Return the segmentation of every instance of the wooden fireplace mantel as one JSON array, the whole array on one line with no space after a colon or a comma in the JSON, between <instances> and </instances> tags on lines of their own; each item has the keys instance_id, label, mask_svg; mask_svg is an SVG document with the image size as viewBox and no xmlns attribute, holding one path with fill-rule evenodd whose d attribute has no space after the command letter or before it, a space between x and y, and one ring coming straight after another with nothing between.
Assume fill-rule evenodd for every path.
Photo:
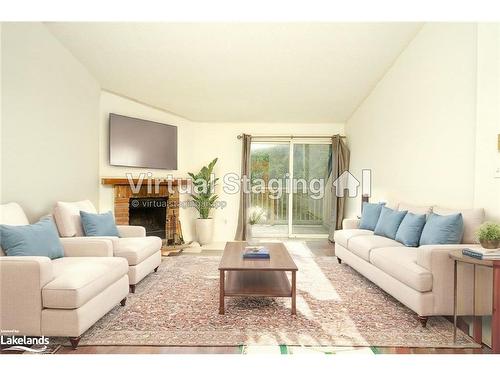
<instances>
[{"instance_id":1,"label":"wooden fireplace mantel","mask_svg":"<svg viewBox=\"0 0 500 375\"><path fill-rule=\"evenodd\" d=\"M121 185L129 185L129 180L126 178L120 178L106 177L101 179L101 185L110 185L114 186ZM160 185L165 185L176 186L180 185L185 186L191 181L187 179L181 179L165 180L160 183ZM140 181L139 178L133 178L132 180L135 185ZM142 181L143 184L147 184L148 179L144 178ZM154 185L154 176L152 179Z\"/></svg>"}]
</instances>

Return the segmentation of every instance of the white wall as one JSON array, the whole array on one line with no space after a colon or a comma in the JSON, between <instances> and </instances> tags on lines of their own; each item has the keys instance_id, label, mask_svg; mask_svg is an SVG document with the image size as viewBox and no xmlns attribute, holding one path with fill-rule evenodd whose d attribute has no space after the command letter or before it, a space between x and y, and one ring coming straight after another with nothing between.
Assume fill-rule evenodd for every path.
<instances>
[{"instance_id":1,"label":"white wall","mask_svg":"<svg viewBox=\"0 0 500 375\"><path fill-rule=\"evenodd\" d=\"M2 91L3 93L2 84L2 50L1 46L2 34L2 29L3 25L1 21L0 24L0 202L3 202L2 197L2 140L1 142L2 136L2 107L3 109L2 100Z\"/></svg>"},{"instance_id":2,"label":"white wall","mask_svg":"<svg viewBox=\"0 0 500 375\"><path fill-rule=\"evenodd\" d=\"M51 210L54 202L58 200L78 200L88 198L98 203L98 115L100 89L97 82L87 71L52 35L41 23L4 23L2 27L2 135L1 139L2 157L2 202L17 201L22 205L31 221Z\"/></svg>"},{"instance_id":3,"label":"white wall","mask_svg":"<svg viewBox=\"0 0 500 375\"><path fill-rule=\"evenodd\" d=\"M346 131L351 152L351 171L360 174L362 168L372 169L372 201L385 201L392 202L405 201L417 204L438 204L450 207L472 207L474 203L475 156L476 147L484 147L483 143L476 145L476 29L474 24L426 24L395 62L392 67L347 122ZM349 200L347 207L347 217L360 213L360 198Z\"/></svg>"},{"instance_id":4,"label":"white wall","mask_svg":"<svg viewBox=\"0 0 500 375\"><path fill-rule=\"evenodd\" d=\"M485 207L487 215L489 220L500 221L500 152L497 148L497 136L500 132L500 24L479 24L477 30L477 107L476 130L475 178L474 195L474 206L479 207Z\"/></svg>"},{"instance_id":5,"label":"white wall","mask_svg":"<svg viewBox=\"0 0 500 375\"><path fill-rule=\"evenodd\" d=\"M188 121L180 117L107 92L101 92L101 116L100 169L100 177L125 177L126 172L131 172L136 176L142 172L150 172L156 177L163 177L170 174L176 177L187 177L187 171L196 172L214 158L219 158L215 171L216 175L220 177L227 173L239 173L241 162L241 143L236 136L244 132L251 134L271 135L282 134L286 135L293 134L329 135L343 132L343 124L284 124L274 123L270 124L256 123L198 123ZM170 124L178 126L178 171L171 171L151 170L138 168L110 167L108 159L108 119L109 113L116 113ZM220 199L227 203L226 208L213 211L215 222L214 241L233 240L236 229L236 224L239 206L239 195L226 195L222 190L222 185L219 185L216 192L220 195ZM186 240L194 239L194 221L198 214L192 209L182 209L180 215L183 233ZM113 188L101 186L100 191L100 211L113 210ZM189 200L189 196L183 196L180 200Z\"/></svg>"}]
</instances>

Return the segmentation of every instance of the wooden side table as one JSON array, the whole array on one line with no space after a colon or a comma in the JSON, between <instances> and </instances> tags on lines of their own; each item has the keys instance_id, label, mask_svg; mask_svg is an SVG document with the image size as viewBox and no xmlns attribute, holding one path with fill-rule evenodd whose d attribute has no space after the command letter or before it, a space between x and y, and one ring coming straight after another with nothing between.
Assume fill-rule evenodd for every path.
<instances>
[{"instance_id":1,"label":"wooden side table","mask_svg":"<svg viewBox=\"0 0 500 375\"><path fill-rule=\"evenodd\" d=\"M474 330L473 334L476 341L481 339L480 334L481 330L475 316L475 297L476 293L475 289L476 269L477 266L492 268L493 272L492 314L491 331L492 336L491 340L493 353L500 354L500 260L481 260L471 257L463 255L461 250L455 250L450 252L449 256L454 262L454 340L456 339L457 325L457 302L458 298L457 277L457 273L458 263L460 262L473 265L474 269L473 306L473 314L475 319ZM479 333L475 331L479 329Z\"/></svg>"}]
</instances>

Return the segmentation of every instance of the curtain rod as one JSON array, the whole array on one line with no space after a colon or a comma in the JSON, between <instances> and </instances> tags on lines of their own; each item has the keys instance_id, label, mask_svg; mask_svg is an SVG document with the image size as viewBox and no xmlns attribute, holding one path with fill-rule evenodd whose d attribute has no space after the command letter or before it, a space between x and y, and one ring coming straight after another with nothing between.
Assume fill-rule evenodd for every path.
<instances>
[{"instance_id":1,"label":"curtain rod","mask_svg":"<svg viewBox=\"0 0 500 375\"><path fill-rule=\"evenodd\" d=\"M286 139L303 138L301 139L307 138L311 139L318 138L326 138L330 139L334 136L333 135L329 135L329 136L325 135L311 136L304 136L284 135L253 135L249 136L253 139L254 138L288 138ZM237 137L237 139L242 139L244 135L240 134ZM345 136L341 136L341 138L348 138Z\"/></svg>"}]
</instances>

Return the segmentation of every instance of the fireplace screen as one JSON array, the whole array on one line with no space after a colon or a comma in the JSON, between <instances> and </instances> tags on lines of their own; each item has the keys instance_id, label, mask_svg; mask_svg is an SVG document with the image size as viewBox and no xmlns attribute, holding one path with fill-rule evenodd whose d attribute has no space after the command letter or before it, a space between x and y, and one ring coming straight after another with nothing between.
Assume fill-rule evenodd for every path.
<instances>
[{"instance_id":1,"label":"fireplace screen","mask_svg":"<svg viewBox=\"0 0 500 375\"><path fill-rule=\"evenodd\" d=\"M145 227L147 236L157 236L165 240L166 236L167 198L165 196L160 198L129 198L129 225L137 225Z\"/></svg>"}]
</instances>

